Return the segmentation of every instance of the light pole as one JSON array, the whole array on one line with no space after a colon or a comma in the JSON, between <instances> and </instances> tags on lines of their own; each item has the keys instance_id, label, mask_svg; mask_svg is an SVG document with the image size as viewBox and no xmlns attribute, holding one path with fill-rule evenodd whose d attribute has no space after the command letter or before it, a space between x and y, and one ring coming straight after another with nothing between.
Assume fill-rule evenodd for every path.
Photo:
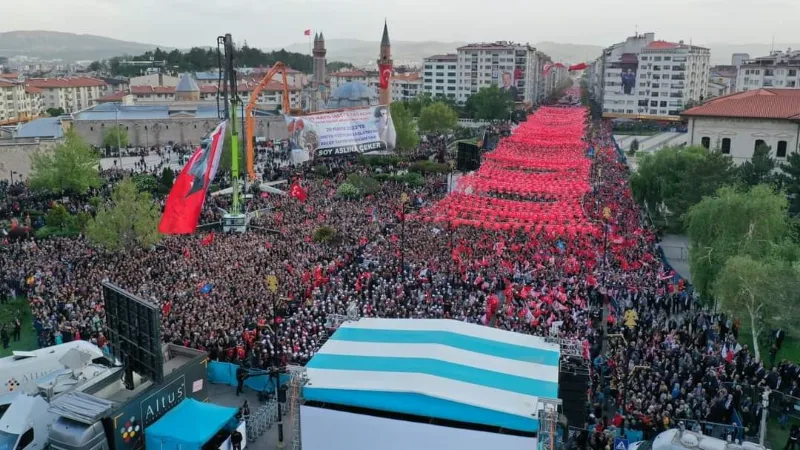
<instances>
[{"instance_id":1,"label":"light pole","mask_svg":"<svg viewBox=\"0 0 800 450\"><path fill-rule=\"evenodd\" d=\"M12 185L14 182L14 174L18 174L18 172L16 172L12 170L11 172L10 170L10 181Z\"/></svg>"},{"instance_id":2,"label":"light pole","mask_svg":"<svg viewBox=\"0 0 800 450\"><path fill-rule=\"evenodd\" d=\"M769 403L769 397L772 391L768 388L766 388L762 394L762 410L760 427L759 440L759 444L763 447L765 443L765 438L767 426L767 418Z\"/></svg>"}]
</instances>

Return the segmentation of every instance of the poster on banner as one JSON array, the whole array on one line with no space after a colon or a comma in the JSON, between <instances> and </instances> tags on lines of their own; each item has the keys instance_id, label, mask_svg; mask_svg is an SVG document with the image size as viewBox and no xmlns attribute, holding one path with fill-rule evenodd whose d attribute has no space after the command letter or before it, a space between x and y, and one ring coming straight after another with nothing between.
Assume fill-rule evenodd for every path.
<instances>
[{"instance_id":1,"label":"poster on banner","mask_svg":"<svg viewBox=\"0 0 800 450\"><path fill-rule=\"evenodd\" d=\"M289 136L289 144L293 152L304 152L311 159L318 157L330 157L395 150L396 134L388 106L379 105L370 107L352 109L301 117L285 115Z\"/></svg>"}]
</instances>

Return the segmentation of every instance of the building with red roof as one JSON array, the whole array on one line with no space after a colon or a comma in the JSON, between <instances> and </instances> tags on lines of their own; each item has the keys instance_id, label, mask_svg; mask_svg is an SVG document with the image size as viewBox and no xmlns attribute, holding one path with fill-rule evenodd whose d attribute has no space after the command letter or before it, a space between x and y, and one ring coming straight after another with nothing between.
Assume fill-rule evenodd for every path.
<instances>
[{"instance_id":1,"label":"building with red roof","mask_svg":"<svg viewBox=\"0 0 800 450\"><path fill-rule=\"evenodd\" d=\"M588 69L589 87L595 99L601 104L604 118L618 118L680 121L680 113L688 102L698 102L708 98L708 87L710 63L710 49L678 41L656 40L653 32L628 37L625 41L607 47Z\"/></svg>"},{"instance_id":2,"label":"building with red roof","mask_svg":"<svg viewBox=\"0 0 800 450\"><path fill-rule=\"evenodd\" d=\"M29 78L25 80L25 86L40 89L45 109L54 108L61 108L67 113L81 110L91 106L97 98L101 97L105 91L106 83L99 79L85 76L80 77L36 78Z\"/></svg>"},{"instance_id":3,"label":"building with red roof","mask_svg":"<svg viewBox=\"0 0 800 450\"><path fill-rule=\"evenodd\" d=\"M736 163L740 163L750 159L756 148L763 145L770 146L772 157L784 162L790 153L800 151L800 89L759 89L715 98L701 105L682 112L682 117L688 121L689 145L701 145L707 148L717 149L724 154L730 155Z\"/></svg>"}]
</instances>

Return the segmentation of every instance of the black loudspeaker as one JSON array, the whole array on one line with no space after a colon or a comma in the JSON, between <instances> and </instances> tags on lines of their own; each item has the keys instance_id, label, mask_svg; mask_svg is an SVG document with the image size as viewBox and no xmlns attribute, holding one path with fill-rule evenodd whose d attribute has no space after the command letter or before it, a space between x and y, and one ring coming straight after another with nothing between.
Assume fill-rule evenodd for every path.
<instances>
[{"instance_id":1,"label":"black loudspeaker","mask_svg":"<svg viewBox=\"0 0 800 450\"><path fill-rule=\"evenodd\" d=\"M480 151L477 145L462 142L458 142L456 166L459 171L464 172L468 172L476 170L480 167L481 162L480 155Z\"/></svg>"},{"instance_id":2,"label":"black loudspeaker","mask_svg":"<svg viewBox=\"0 0 800 450\"><path fill-rule=\"evenodd\" d=\"M562 401L562 410L568 421L570 426L581 427L585 421L586 407L588 400L588 391L590 387L590 380L588 368L588 364L580 358L574 357L567 357L565 361L562 361L560 368L559 383L559 397Z\"/></svg>"},{"instance_id":3,"label":"black loudspeaker","mask_svg":"<svg viewBox=\"0 0 800 450\"><path fill-rule=\"evenodd\" d=\"M287 387L283 384L278 390L278 401L284 404L287 400Z\"/></svg>"}]
</instances>

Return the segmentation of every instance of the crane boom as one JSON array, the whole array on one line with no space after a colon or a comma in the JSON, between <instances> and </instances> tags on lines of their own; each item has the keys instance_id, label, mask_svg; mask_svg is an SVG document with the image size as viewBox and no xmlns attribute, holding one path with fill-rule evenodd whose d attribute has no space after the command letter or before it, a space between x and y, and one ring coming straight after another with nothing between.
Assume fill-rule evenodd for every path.
<instances>
[{"instance_id":1,"label":"crane boom","mask_svg":"<svg viewBox=\"0 0 800 450\"><path fill-rule=\"evenodd\" d=\"M289 92L287 77L286 68L282 62L276 62L266 75L262 79L255 88L252 93L245 111L246 153L246 164L248 175L251 180L255 180L257 176L254 169L254 148L255 120L254 111L256 107L260 93L272 80L272 79L278 72L282 72L283 93L281 106L284 114L289 113L290 109Z\"/></svg>"}]
</instances>

